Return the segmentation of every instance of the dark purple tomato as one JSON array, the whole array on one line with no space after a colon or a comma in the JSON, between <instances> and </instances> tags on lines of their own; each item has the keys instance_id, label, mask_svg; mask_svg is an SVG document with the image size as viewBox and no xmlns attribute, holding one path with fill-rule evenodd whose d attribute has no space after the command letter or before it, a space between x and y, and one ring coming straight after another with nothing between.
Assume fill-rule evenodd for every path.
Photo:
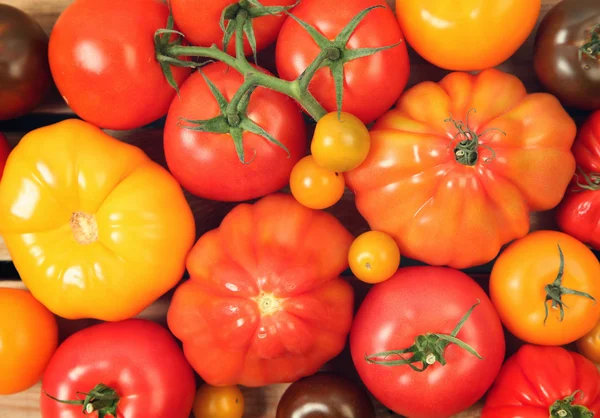
<instances>
[{"instance_id":1,"label":"dark purple tomato","mask_svg":"<svg viewBox=\"0 0 600 418\"><path fill-rule=\"evenodd\" d=\"M23 11L7 4L0 4L0 120L7 120L27 114L40 104L48 92L52 81L48 61L48 36L36 21Z\"/></svg>"},{"instance_id":2,"label":"dark purple tomato","mask_svg":"<svg viewBox=\"0 0 600 418\"><path fill-rule=\"evenodd\" d=\"M283 395L278 405L276 418L376 418L373 405L365 390L349 380L329 373L318 373L318 374L301 379L292 384Z\"/></svg>"}]
</instances>

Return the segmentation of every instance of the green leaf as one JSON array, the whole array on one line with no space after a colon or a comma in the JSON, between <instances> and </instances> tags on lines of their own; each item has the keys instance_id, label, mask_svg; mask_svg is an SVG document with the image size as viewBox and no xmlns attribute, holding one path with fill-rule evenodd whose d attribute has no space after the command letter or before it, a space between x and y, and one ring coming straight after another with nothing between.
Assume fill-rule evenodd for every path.
<instances>
[{"instance_id":1,"label":"green leaf","mask_svg":"<svg viewBox=\"0 0 600 418\"><path fill-rule=\"evenodd\" d=\"M401 44L403 42L400 42L393 45L386 46L374 48L366 48L350 49L346 49L343 53L343 58L344 62L348 62L357 59L373 55L378 52L393 48Z\"/></svg>"},{"instance_id":2,"label":"green leaf","mask_svg":"<svg viewBox=\"0 0 600 418\"><path fill-rule=\"evenodd\" d=\"M225 21L230 21L234 19L235 19L236 15L240 8L239 3L235 3L223 9L223 10L221 14L219 24L223 32L225 32Z\"/></svg>"},{"instance_id":3,"label":"green leaf","mask_svg":"<svg viewBox=\"0 0 600 418\"><path fill-rule=\"evenodd\" d=\"M369 12L377 8L386 8L382 5L375 5L365 9L355 16L340 32L337 36L334 42L336 44L340 47L344 47L355 30L359 24L366 16Z\"/></svg>"},{"instance_id":4,"label":"green leaf","mask_svg":"<svg viewBox=\"0 0 600 418\"><path fill-rule=\"evenodd\" d=\"M244 95L240 101L238 105L238 113L244 115L246 114L247 110L250 100L251 96L254 91L258 86L254 86L248 90Z\"/></svg>"},{"instance_id":5,"label":"green leaf","mask_svg":"<svg viewBox=\"0 0 600 418\"><path fill-rule=\"evenodd\" d=\"M178 126L188 130L194 131L216 133L222 134L226 134L230 132L230 127L227 123L225 116L220 115L213 118L206 120L195 120L183 118L179 118L178 122ZM182 121L190 124L185 126Z\"/></svg>"},{"instance_id":6,"label":"green leaf","mask_svg":"<svg viewBox=\"0 0 600 418\"><path fill-rule=\"evenodd\" d=\"M257 51L256 40L254 31L253 26L252 19L249 18L245 20L243 28L244 33L246 36L250 45L253 55L254 61L257 65L258 64L257 57Z\"/></svg>"},{"instance_id":7,"label":"green leaf","mask_svg":"<svg viewBox=\"0 0 600 418\"><path fill-rule=\"evenodd\" d=\"M227 53L228 46L234 33L235 33L235 26L236 28L235 22L230 20L229 22L228 20L227 26L224 32L223 41L223 51Z\"/></svg>"},{"instance_id":8,"label":"green leaf","mask_svg":"<svg viewBox=\"0 0 600 418\"><path fill-rule=\"evenodd\" d=\"M254 17L260 17L268 15L272 15L276 16L295 7L299 4L301 0L297 0L294 4L286 6L265 6L256 0L247 0L250 5L256 6L248 9L249 16Z\"/></svg>"},{"instance_id":9,"label":"green leaf","mask_svg":"<svg viewBox=\"0 0 600 418\"><path fill-rule=\"evenodd\" d=\"M464 349L473 355L480 359L484 358L478 354L471 346L459 339L450 335L442 334L432 334L443 340L452 343Z\"/></svg>"},{"instance_id":10,"label":"green leaf","mask_svg":"<svg viewBox=\"0 0 600 418\"><path fill-rule=\"evenodd\" d=\"M288 159L291 155L287 147L275 138L265 130L257 124L248 118L244 118L240 124L240 128L252 133L259 135L263 137L273 144L282 148L287 154Z\"/></svg>"},{"instance_id":11,"label":"green leaf","mask_svg":"<svg viewBox=\"0 0 600 418\"><path fill-rule=\"evenodd\" d=\"M228 102L220 91L204 73L201 69L198 69L208 86L213 96L217 102L223 114L225 112Z\"/></svg>"},{"instance_id":12,"label":"green leaf","mask_svg":"<svg viewBox=\"0 0 600 418\"><path fill-rule=\"evenodd\" d=\"M164 61L159 63L161 64L160 65L163 73L169 85L173 88L174 88L178 96L180 95L179 87L173 75L171 67L169 63Z\"/></svg>"},{"instance_id":13,"label":"green leaf","mask_svg":"<svg viewBox=\"0 0 600 418\"><path fill-rule=\"evenodd\" d=\"M450 334L452 337L456 337L461 328L471 315L474 309L480 304L480 300L478 298L476 302L461 319L454 329Z\"/></svg>"},{"instance_id":14,"label":"green leaf","mask_svg":"<svg viewBox=\"0 0 600 418\"><path fill-rule=\"evenodd\" d=\"M291 13L288 13L289 17L290 17L300 24L309 34L318 46L323 49L330 45L331 45L331 41L330 41L314 27L300 19Z\"/></svg>"},{"instance_id":15,"label":"green leaf","mask_svg":"<svg viewBox=\"0 0 600 418\"><path fill-rule=\"evenodd\" d=\"M344 63L340 61L334 61L336 62L331 62L329 66L331 71L332 76L334 80L335 86L336 101L337 113L338 119L340 119L342 110L343 100L343 93L344 71Z\"/></svg>"},{"instance_id":16,"label":"green leaf","mask_svg":"<svg viewBox=\"0 0 600 418\"><path fill-rule=\"evenodd\" d=\"M233 139L237 155L240 161L244 164L249 164L255 159L256 155L256 150L253 148L254 154L251 160L247 162L245 160L245 153L243 143L243 130L240 128L231 128L230 133Z\"/></svg>"}]
</instances>

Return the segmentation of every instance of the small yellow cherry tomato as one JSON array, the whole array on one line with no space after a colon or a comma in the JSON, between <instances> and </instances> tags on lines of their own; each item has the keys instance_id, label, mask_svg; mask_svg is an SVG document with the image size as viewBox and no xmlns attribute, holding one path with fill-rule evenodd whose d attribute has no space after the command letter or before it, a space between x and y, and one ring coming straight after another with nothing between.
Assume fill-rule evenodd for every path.
<instances>
[{"instance_id":1,"label":"small yellow cherry tomato","mask_svg":"<svg viewBox=\"0 0 600 418\"><path fill-rule=\"evenodd\" d=\"M230 386L218 387L205 384L198 389L193 408L194 418L242 418L244 411L244 397L238 386Z\"/></svg>"},{"instance_id":2,"label":"small yellow cherry tomato","mask_svg":"<svg viewBox=\"0 0 600 418\"><path fill-rule=\"evenodd\" d=\"M294 167L290 176L290 187L292 194L298 202L307 207L314 209L324 209L331 206L340 200L344 193L345 183L343 175L339 173L323 168L316 163L313 157L309 155L300 160Z\"/></svg>"},{"instance_id":3,"label":"small yellow cherry tomato","mask_svg":"<svg viewBox=\"0 0 600 418\"><path fill-rule=\"evenodd\" d=\"M579 352L581 354L596 364L600 364L600 322L598 322L592 330L587 334L583 337L576 341L576 345Z\"/></svg>"},{"instance_id":4,"label":"small yellow cherry tomato","mask_svg":"<svg viewBox=\"0 0 600 418\"><path fill-rule=\"evenodd\" d=\"M350 113L342 112L338 120L337 112L331 112L320 119L317 124L311 144L311 152L317 164L334 172L345 172L358 167L367 157L370 147L370 135L367 128L362 121Z\"/></svg>"},{"instance_id":5,"label":"small yellow cherry tomato","mask_svg":"<svg viewBox=\"0 0 600 418\"><path fill-rule=\"evenodd\" d=\"M380 283L390 278L398 269L401 257L399 247L392 237L382 232L376 231L370 231L362 234L354 240L349 251L349 263L351 270L356 277L360 280L367 283Z\"/></svg>"}]
</instances>

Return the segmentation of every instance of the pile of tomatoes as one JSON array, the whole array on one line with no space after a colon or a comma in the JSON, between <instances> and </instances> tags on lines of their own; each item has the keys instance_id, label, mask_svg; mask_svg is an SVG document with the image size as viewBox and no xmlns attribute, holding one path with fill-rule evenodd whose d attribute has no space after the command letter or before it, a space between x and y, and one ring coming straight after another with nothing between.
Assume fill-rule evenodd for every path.
<instances>
[{"instance_id":1,"label":"pile of tomatoes","mask_svg":"<svg viewBox=\"0 0 600 418\"><path fill-rule=\"evenodd\" d=\"M0 121L28 115L42 102L53 83L77 117L28 132L12 150L0 133L0 231L26 290L0 289L0 396L26 391L41 379L42 418L71 418L88 415L100 418L189 418L241 418L246 407L240 386L252 388L278 383L292 383L279 400L276 418L375 418L371 395L396 414L413 418L451 417L484 399L483 418L594 417L600 410L600 308L600 262L592 250L600 250L600 6L596 0L563 0L548 12L536 31L531 66L546 92L528 92L520 79L496 68L516 53L535 29L541 10L541 0L434 1L397 0L395 13L382 0L168 0L76 0L62 12L49 37L29 15L0 3ZM136 147L113 138L106 130L132 130L153 123L164 128L165 168ZM203 199L236 203L216 228L197 237L195 219L184 191ZM348 188L371 230L355 237L328 209L343 199ZM409 87L408 43L422 58L448 72L441 80L428 80ZM361 384L320 369L347 347ZM166 326L135 317L171 290ZM530 214L545 210L555 216L558 229L531 232ZM62 341L56 319L96 321ZM493 262L490 276L475 280L459 270ZM342 276L348 268L357 279L372 286L363 300L356 300L356 281ZM421 266L399 267L403 257L421 261ZM270 69L260 67L272 44ZM586 117L579 127L567 110Z\"/></svg>"}]
</instances>

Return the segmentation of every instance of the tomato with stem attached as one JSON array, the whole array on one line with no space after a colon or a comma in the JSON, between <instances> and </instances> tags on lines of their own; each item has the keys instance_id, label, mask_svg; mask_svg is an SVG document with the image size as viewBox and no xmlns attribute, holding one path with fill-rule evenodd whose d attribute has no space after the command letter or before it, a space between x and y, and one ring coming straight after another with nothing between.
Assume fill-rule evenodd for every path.
<instances>
[{"instance_id":1,"label":"tomato with stem attached","mask_svg":"<svg viewBox=\"0 0 600 418\"><path fill-rule=\"evenodd\" d=\"M313 209L325 209L335 204L342 198L345 187L345 182L342 174L324 168L317 164L313 156L309 155L300 160L294 167L290 175L290 187L292 194L298 202L307 207Z\"/></svg>"},{"instance_id":2,"label":"tomato with stem attached","mask_svg":"<svg viewBox=\"0 0 600 418\"><path fill-rule=\"evenodd\" d=\"M203 384L197 391L193 407L194 418L242 418L244 411L244 397L240 389L236 386L220 386L220 387Z\"/></svg>"},{"instance_id":3,"label":"tomato with stem attached","mask_svg":"<svg viewBox=\"0 0 600 418\"><path fill-rule=\"evenodd\" d=\"M492 269L490 280L490 296L505 327L513 334L525 342L541 345L565 345L582 337L592 329L600 319L600 280L600 263L591 250L575 238L558 231L537 231L514 242L499 256Z\"/></svg>"},{"instance_id":4,"label":"tomato with stem attached","mask_svg":"<svg viewBox=\"0 0 600 418\"><path fill-rule=\"evenodd\" d=\"M368 231L355 239L350 248L349 255L349 263L352 273L360 280L367 283L378 283L389 279L397 270L399 266L401 256L397 245L393 238L383 232L377 231Z\"/></svg>"}]
</instances>

